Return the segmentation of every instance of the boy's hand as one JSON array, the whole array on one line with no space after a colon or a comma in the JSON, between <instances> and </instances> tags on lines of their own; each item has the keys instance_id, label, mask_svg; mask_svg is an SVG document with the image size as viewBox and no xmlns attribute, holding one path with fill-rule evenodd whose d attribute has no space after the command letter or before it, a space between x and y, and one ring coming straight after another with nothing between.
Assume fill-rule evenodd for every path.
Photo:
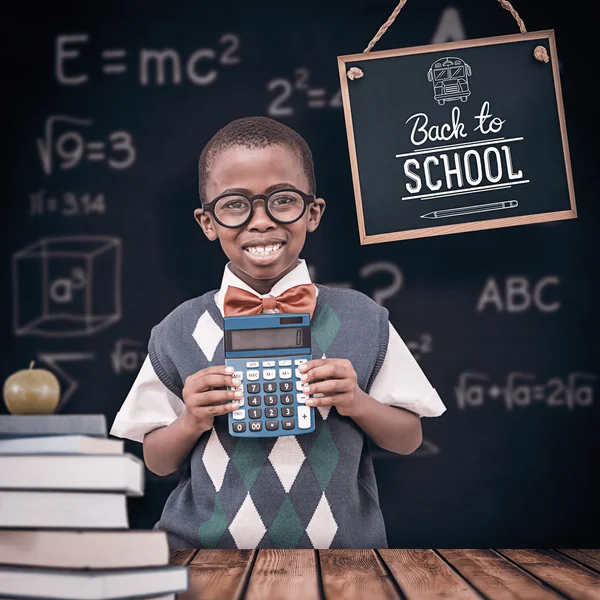
<instances>
[{"instance_id":1,"label":"boy's hand","mask_svg":"<svg viewBox=\"0 0 600 600\"><path fill-rule=\"evenodd\" d=\"M203 432L212 429L214 417L232 412L239 407L239 399L243 397L243 393L225 389L228 387L238 387L241 382L233 377L234 368L224 366L211 366L197 372L186 379L183 391L183 396L185 408L181 416L185 422L191 426L195 432Z\"/></svg>"},{"instance_id":2,"label":"boy's hand","mask_svg":"<svg viewBox=\"0 0 600 600\"><path fill-rule=\"evenodd\" d=\"M303 393L310 394L323 394L322 397L306 399L306 404L310 406L335 406L338 412L342 415L351 417L359 413L360 401L364 393L359 387L357 381L357 375L351 362L346 359L316 359L300 365L298 368L301 374L301 380L304 384Z\"/></svg>"}]
</instances>

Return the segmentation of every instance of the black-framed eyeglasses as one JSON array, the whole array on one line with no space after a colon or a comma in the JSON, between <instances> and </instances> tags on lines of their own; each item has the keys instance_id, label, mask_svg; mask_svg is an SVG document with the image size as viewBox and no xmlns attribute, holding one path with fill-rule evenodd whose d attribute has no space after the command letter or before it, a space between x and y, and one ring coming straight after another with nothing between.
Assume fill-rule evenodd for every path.
<instances>
[{"instance_id":1,"label":"black-framed eyeglasses","mask_svg":"<svg viewBox=\"0 0 600 600\"><path fill-rule=\"evenodd\" d=\"M258 199L264 200L266 212L273 221L282 224L290 224L300 219L304 214L309 203L315 202L317 196L310 194L306 194L294 188L277 189L266 196L260 194L249 197L240 193L229 193L221 195L210 202L203 205L203 211L212 212L217 223L224 227L234 228L243 226L251 219L254 212L254 201Z\"/></svg>"}]
</instances>

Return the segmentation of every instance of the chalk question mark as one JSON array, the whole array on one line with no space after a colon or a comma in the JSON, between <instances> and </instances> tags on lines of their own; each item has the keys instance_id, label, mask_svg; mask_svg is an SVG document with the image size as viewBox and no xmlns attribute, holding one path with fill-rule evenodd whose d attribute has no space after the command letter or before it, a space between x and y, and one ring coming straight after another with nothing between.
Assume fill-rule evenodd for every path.
<instances>
[{"instance_id":1,"label":"chalk question mark","mask_svg":"<svg viewBox=\"0 0 600 600\"><path fill-rule=\"evenodd\" d=\"M360 269L359 274L361 278L366 279L377 273L388 273L391 277L391 283L385 287L377 289L372 294L373 300L377 303L382 306L386 300L395 295L401 289L403 282L403 276L399 267L391 261L378 261L368 264Z\"/></svg>"}]
</instances>

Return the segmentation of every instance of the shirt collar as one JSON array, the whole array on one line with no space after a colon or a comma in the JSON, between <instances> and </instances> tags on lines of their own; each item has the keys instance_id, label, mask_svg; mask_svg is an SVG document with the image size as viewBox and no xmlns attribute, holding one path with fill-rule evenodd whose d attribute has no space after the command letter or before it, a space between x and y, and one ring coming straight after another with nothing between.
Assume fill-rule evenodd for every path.
<instances>
[{"instance_id":1,"label":"shirt collar","mask_svg":"<svg viewBox=\"0 0 600 600\"><path fill-rule=\"evenodd\" d=\"M221 313L224 314L223 304L226 291L229 286L233 286L238 287L256 295L261 298L268 297L275 297L280 295L292 287L299 285L308 284L312 283L308 269L305 260L300 259L298 265L275 284L268 294L259 294L235 275L229 268L229 262L225 267L220 289L215 295L215 301Z\"/></svg>"}]
</instances>

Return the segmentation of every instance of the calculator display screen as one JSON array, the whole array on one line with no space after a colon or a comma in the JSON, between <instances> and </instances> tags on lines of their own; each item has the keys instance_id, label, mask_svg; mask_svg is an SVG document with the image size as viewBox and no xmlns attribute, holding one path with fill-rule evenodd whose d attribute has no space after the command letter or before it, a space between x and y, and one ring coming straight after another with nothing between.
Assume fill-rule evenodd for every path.
<instances>
[{"instance_id":1,"label":"calculator display screen","mask_svg":"<svg viewBox=\"0 0 600 600\"><path fill-rule=\"evenodd\" d=\"M304 328L298 327L284 327L280 328L259 329L245 330L235 330L231 331L229 350L234 351L278 349L299 348L304 347Z\"/></svg>"}]
</instances>

